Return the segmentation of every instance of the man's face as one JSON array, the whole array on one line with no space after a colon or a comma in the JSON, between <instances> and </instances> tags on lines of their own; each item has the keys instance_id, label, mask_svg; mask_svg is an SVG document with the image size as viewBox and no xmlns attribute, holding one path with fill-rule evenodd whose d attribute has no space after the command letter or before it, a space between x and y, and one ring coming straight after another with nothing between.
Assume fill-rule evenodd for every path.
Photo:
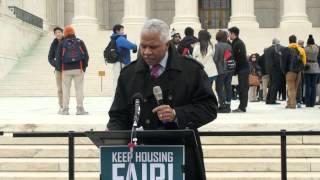
<instances>
[{"instance_id":1,"label":"man's face","mask_svg":"<svg viewBox=\"0 0 320 180\"><path fill-rule=\"evenodd\" d=\"M256 60L256 56L254 54L251 58L251 59L254 63Z\"/></svg>"},{"instance_id":2,"label":"man's face","mask_svg":"<svg viewBox=\"0 0 320 180\"><path fill-rule=\"evenodd\" d=\"M179 35L175 35L173 39L173 41L175 44L179 44L181 40L181 37Z\"/></svg>"},{"instance_id":3,"label":"man's face","mask_svg":"<svg viewBox=\"0 0 320 180\"><path fill-rule=\"evenodd\" d=\"M236 39L237 37L235 33L230 32L230 35L229 36L232 41Z\"/></svg>"},{"instance_id":4,"label":"man's face","mask_svg":"<svg viewBox=\"0 0 320 180\"><path fill-rule=\"evenodd\" d=\"M124 28L122 28L118 31L116 32L119 34L124 35Z\"/></svg>"},{"instance_id":5,"label":"man's face","mask_svg":"<svg viewBox=\"0 0 320 180\"><path fill-rule=\"evenodd\" d=\"M57 30L54 32L54 36L59 40L61 40L63 38L63 34L62 31L58 30Z\"/></svg>"},{"instance_id":6,"label":"man's face","mask_svg":"<svg viewBox=\"0 0 320 180\"><path fill-rule=\"evenodd\" d=\"M165 43L160 40L160 33L150 32L145 32L141 34L140 45L140 52L145 62L149 65L154 65L159 64L162 59L165 55L168 48L168 43Z\"/></svg>"}]
</instances>

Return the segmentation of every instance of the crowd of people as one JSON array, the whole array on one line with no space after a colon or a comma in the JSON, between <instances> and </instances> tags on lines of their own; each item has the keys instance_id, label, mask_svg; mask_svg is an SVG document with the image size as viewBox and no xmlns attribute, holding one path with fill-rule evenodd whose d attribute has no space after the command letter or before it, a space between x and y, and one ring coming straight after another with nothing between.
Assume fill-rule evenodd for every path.
<instances>
[{"instance_id":1,"label":"crowd of people","mask_svg":"<svg viewBox=\"0 0 320 180\"><path fill-rule=\"evenodd\" d=\"M242 113L247 111L248 101L253 102L265 101L266 105L274 105L281 104L277 101L283 101L287 100L286 108L292 109L306 107L313 107L320 104L319 90L320 78L320 61L319 48L316 44L312 35L309 36L305 47L303 40L298 40L294 34L289 37L289 44L287 47L283 46L277 38L274 38L270 47L265 48L262 54L254 53L248 54L246 48L245 44L240 38L240 29L236 27L232 27L227 30L219 30L215 35L215 41L207 30L200 30L197 37L195 37L193 28L187 27L184 32L184 38L174 29L171 30L171 40L167 43L182 56L197 60L203 67L209 78L209 80L217 95L219 104L218 113ZM77 115L88 115L83 106L83 83L84 73L88 64L89 56L84 42L75 36L75 31L72 26L67 26L64 30L58 26L54 30L55 39L52 42L48 57L50 63L55 69L55 76L58 89L59 105L59 114L65 115L69 115L69 105L71 81L74 80L76 93L77 107ZM124 32L124 25L116 24L113 28L113 33L110 39L115 41L115 50L121 60L114 62L113 67L114 80L113 87L115 93L117 85L120 72L124 67L131 63L131 51L136 54L138 46L128 40ZM239 99L240 103L237 109L231 110L231 100ZM233 83L236 78L237 84Z\"/></svg>"},{"instance_id":2,"label":"crowd of people","mask_svg":"<svg viewBox=\"0 0 320 180\"><path fill-rule=\"evenodd\" d=\"M276 105L281 104L277 101L287 101L286 108L292 109L306 107L313 107L320 104L320 61L319 48L316 44L312 34L308 36L306 47L303 40L297 40L296 36L292 35L288 38L289 42L287 47L283 46L277 38L274 38L270 47L265 48L262 54L256 53L247 54L245 43L239 38L240 30L236 27L232 27L227 31L221 30L216 33L216 42L214 46L212 45L211 36L209 32L205 30L200 30L197 38L190 34L190 27L185 29L185 38L181 39L180 34L173 30L171 43L175 46L180 54L184 56L189 56L197 60L202 63L212 83L215 83L215 88L219 103L218 113L227 113L231 112L230 106L231 99L240 99L240 106L232 112L246 112L248 101L253 102L265 101L266 105ZM233 61L228 60L229 49L235 64L235 69L229 67ZM237 76L238 83L235 87L231 80ZM185 44L189 40L190 44ZM215 64L207 63L209 61Z\"/></svg>"}]
</instances>

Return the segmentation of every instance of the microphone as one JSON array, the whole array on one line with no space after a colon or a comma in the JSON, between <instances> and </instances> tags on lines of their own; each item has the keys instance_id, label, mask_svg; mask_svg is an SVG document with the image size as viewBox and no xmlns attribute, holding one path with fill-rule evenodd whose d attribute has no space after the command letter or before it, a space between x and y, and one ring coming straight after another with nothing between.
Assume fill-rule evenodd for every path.
<instances>
[{"instance_id":1,"label":"microphone","mask_svg":"<svg viewBox=\"0 0 320 180\"><path fill-rule=\"evenodd\" d=\"M153 93L156 99L158 106L162 105L164 104L163 100L163 96L161 87L160 86L156 86L154 87L153 88ZM168 122L166 121L162 121L163 124L165 124Z\"/></svg>"},{"instance_id":2,"label":"microphone","mask_svg":"<svg viewBox=\"0 0 320 180\"><path fill-rule=\"evenodd\" d=\"M139 119L141 108L140 110L140 105L142 101L143 97L141 93L136 93L132 96L132 100L134 105L134 115L133 119L134 121L133 126L136 127L138 126Z\"/></svg>"},{"instance_id":3,"label":"microphone","mask_svg":"<svg viewBox=\"0 0 320 180\"><path fill-rule=\"evenodd\" d=\"M133 157L132 152L133 154L133 149L137 146L137 142L138 140L136 132L137 131L137 127L139 122L140 110L140 105L142 101L143 97L141 93L135 93L132 97L132 101L134 105L134 112L133 121L134 121L132 126L131 133L130 143L128 145L129 151L130 149L131 156L130 163Z\"/></svg>"},{"instance_id":4,"label":"microphone","mask_svg":"<svg viewBox=\"0 0 320 180\"><path fill-rule=\"evenodd\" d=\"M164 104L163 101L163 96L162 91L160 86L156 86L154 87L153 88L153 93L156 99L158 105L163 105Z\"/></svg>"}]
</instances>

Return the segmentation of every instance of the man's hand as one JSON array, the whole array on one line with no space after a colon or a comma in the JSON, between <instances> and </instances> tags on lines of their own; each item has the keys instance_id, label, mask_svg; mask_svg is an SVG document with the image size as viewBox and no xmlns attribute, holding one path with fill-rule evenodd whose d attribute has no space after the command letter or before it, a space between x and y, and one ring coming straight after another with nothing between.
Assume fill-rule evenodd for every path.
<instances>
[{"instance_id":1,"label":"man's hand","mask_svg":"<svg viewBox=\"0 0 320 180\"><path fill-rule=\"evenodd\" d=\"M174 109L173 109L168 105L162 105L157 107L152 110L153 113L157 113L158 117L160 121L165 121L172 122L176 120L176 114Z\"/></svg>"}]
</instances>

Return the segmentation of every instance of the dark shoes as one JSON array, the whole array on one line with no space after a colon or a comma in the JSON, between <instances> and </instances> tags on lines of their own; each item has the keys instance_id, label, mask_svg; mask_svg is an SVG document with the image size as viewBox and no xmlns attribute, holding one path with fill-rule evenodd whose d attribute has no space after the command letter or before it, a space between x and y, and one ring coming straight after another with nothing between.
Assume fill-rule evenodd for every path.
<instances>
[{"instance_id":1,"label":"dark shoes","mask_svg":"<svg viewBox=\"0 0 320 180\"><path fill-rule=\"evenodd\" d=\"M266 102L266 104L271 105L279 105L281 103L275 102Z\"/></svg>"},{"instance_id":2,"label":"dark shoes","mask_svg":"<svg viewBox=\"0 0 320 180\"><path fill-rule=\"evenodd\" d=\"M231 112L236 113L245 113L247 111L239 108L236 109Z\"/></svg>"},{"instance_id":3,"label":"dark shoes","mask_svg":"<svg viewBox=\"0 0 320 180\"><path fill-rule=\"evenodd\" d=\"M220 106L218 109L218 113L230 113L231 112L230 105L229 106L227 105L222 105L224 106Z\"/></svg>"}]
</instances>

